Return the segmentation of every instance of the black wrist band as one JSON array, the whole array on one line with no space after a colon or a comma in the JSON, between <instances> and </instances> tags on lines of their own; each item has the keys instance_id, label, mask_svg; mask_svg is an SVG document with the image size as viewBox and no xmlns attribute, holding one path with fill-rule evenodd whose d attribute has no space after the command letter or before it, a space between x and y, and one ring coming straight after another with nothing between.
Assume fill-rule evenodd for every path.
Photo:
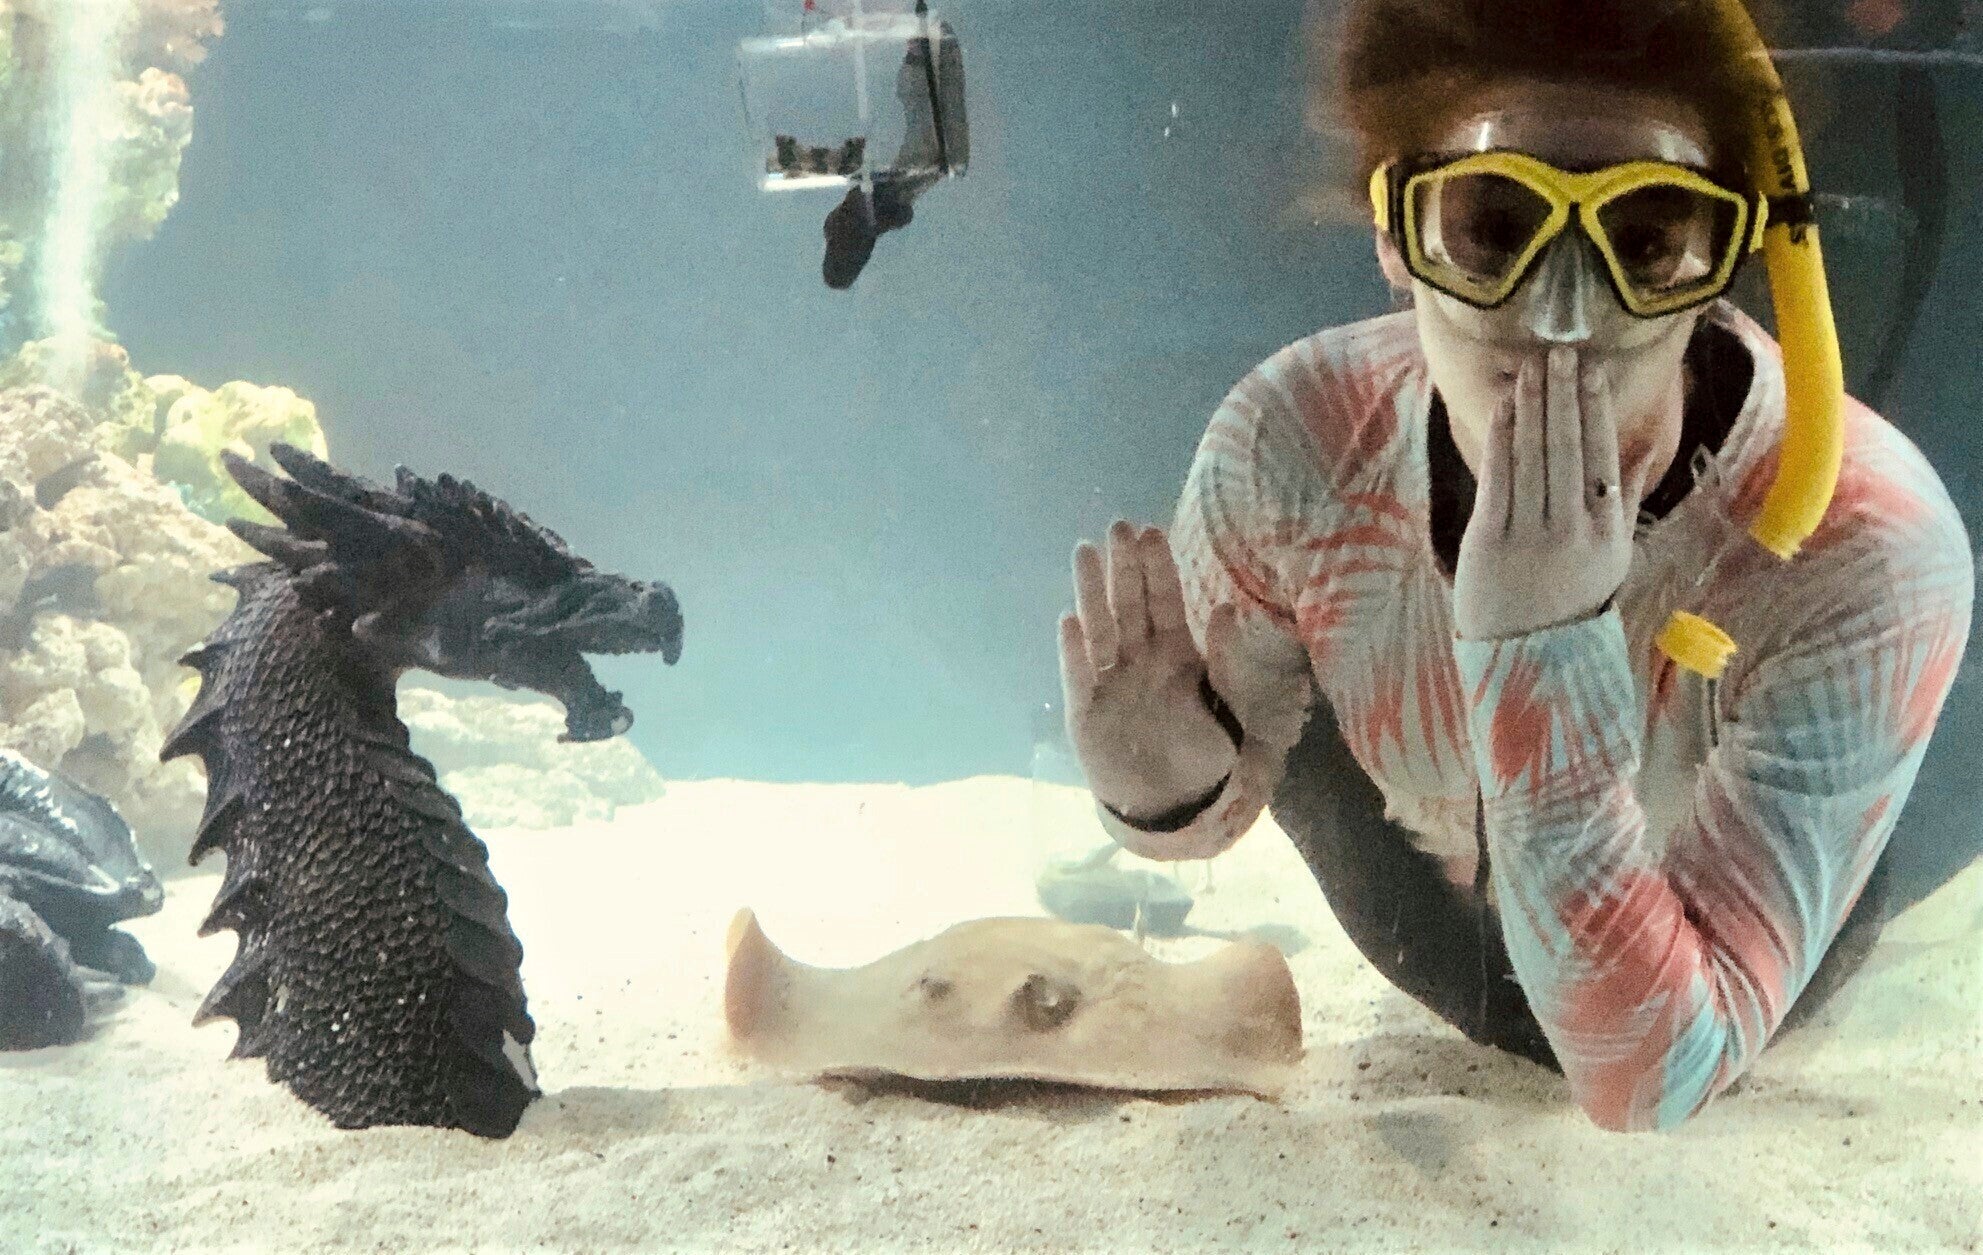
<instances>
[{"instance_id":1,"label":"black wrist band","mask_svg":"<svg viewBox=\"0 0 1983 1255\"><path fill-rule=\"evenodd\" d=\"M1230 773L1202 795L1147 819L1132 818L1105 802L1100 803L1104 809L1117 820L1133 828L1154 833L1168 833L1180 831L1201 816L1225 789L1230 779Z\"/></svg>"},{"instance_id":2,"label":"black wrist band","mask_svg":"<svg viewBox=\"0 0 1983 1255\"><path fill-rule=\"evenodd\" d=\"M1236 749L1242 748L1244 740L1244 730L1237 717L1212 684L1208 674L1201 677L1199 688L1201 698L1210 712L1226 732Z\"/></svg>"},{"instance_id":3,"label":"black wrist band","mask_svg":"<svg viewBox=\"0 0 1983 1255\"><path fill-rule=\"evenodd\" d=\"M1167 833L1181 830L1201 816L1225 789L1231 778L1229 773L1205 793L1146 820L1132 819L1105 802L1101 803L1110 815L1126 825L1154 833ZM1243 727L1229 706L1217 692L1206 674L1200 681L1200 694L1210 712L1229 736L1236 750L1242 748L1244 739Z\"/></svg>"}]
</instances>

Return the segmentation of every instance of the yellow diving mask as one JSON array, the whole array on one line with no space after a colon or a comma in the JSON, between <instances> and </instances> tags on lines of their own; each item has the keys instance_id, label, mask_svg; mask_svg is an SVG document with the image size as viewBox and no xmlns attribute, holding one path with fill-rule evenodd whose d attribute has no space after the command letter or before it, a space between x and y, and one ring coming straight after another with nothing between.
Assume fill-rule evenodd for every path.
<instances>
[{"instance_id":1,"label":"yellow diving mask","mask_svg":"<svg viewBox=\"0 0 1983 1255\"><path fill-rule=\"evenodd\" d=\"M1614 291L1625 310L1641 318L1656 318L1710 301L1728 289L1744 257L1761 247L1768 205L1761 195L1730 190L1696 168L1646 159L1581 172L1562 169L1523 152L1495 150L1455 156L1428 156L1387 163L1373 172L1370 189L1376 224L1396 242L1410 273L1435 289L1476 307L1492 309L1506 302L1528 277L1550 244L1575 223L1601 256Z\"/></svg>"}]
</instances>

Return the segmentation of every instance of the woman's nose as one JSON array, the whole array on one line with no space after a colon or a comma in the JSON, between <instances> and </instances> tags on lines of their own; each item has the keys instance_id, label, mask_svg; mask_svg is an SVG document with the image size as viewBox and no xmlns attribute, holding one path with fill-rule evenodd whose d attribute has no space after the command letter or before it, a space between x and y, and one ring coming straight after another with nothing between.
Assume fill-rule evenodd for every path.
<instances>
[{"instance_id":1,"label":"woman's nose","mask_svg":"<svg viewBox=\"0 0 1983 1255\"><path fill-rule=\"evenodd\" d=\"M1520 318L1525 329L1544 343L1574 345L1591 341L1597 314L1593 304L1609 297L1601 268L1602 264L1591 246L1574 232L1568 232L1551 243L1516 299L1521 303Z\"/></svg>"}]
</instances>

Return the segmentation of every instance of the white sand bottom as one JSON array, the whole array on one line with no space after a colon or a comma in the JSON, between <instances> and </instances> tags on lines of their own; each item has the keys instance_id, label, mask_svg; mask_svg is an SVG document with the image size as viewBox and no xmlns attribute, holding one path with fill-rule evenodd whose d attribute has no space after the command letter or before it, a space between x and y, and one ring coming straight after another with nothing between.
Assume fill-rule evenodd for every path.
<instances>
[{"instance_id":1,"label":"white sand bottom","mask_svg":"<svg viewBox=\"0 0 1983 1255\"><path fill-rule=\"evenodd\" d=\"M161 968L154 986L131 993L89 1043L0 1058L0 1251L475 1250L1117 1251L1284 1250L1977 1250L1983 1239L1983 865L1892 925L1880 954L1816 1025L1775 1045L1741 1086L1675 1133L1619 1136L1592 1127L1551 1073L1467 1042L1386 983L1354 952L1285 837L1265 823L1221 861L1190 922L1206 929L1292 928L1309 940L1290 960L1304 1000L1308 1057L1279 1105L1233 1096L1174 1101L1023 1090L980 1108L774 1078L733 1056L719 1013L725 925L739 906L754 906L773 941L806 962L853 965L972 916L1037 912L1030 882L1040 848L1078 849L1100 839L1080 793L1018 779L978 779L930 788L687 783L605 825L486 834L522 940L544 1095L507 1142L431 1130L335 1131L247 1062L226 1063L233 1026L189 1027L193 1007L233 954L233 936L193 937L218 878L207 873L174 881L165 912L134 927ZM1166 958L1191 957L1221 943L1201 937L1152 944Z\"/></svg>"}]
</instances>

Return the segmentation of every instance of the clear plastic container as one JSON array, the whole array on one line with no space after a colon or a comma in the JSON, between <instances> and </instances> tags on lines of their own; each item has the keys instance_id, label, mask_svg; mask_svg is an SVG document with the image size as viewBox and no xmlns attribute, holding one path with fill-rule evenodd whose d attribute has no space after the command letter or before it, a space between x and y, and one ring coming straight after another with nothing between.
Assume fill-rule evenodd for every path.
<instances>
[{"instance_id":1,"label":"clear plastic container","mask_svg":"<svg viewBox=\"0 0 1983 1255\"><path fill-rule=\"evenodd\" d=\"M968 159L961 51L950 28L932 13L900 0L868 3L815 4L779 18L777 32L742 42L739 55L742 96L760 186L769 192L835 188L888 176L931 180L961 174Z\"/></svg>"}]
</instances>

